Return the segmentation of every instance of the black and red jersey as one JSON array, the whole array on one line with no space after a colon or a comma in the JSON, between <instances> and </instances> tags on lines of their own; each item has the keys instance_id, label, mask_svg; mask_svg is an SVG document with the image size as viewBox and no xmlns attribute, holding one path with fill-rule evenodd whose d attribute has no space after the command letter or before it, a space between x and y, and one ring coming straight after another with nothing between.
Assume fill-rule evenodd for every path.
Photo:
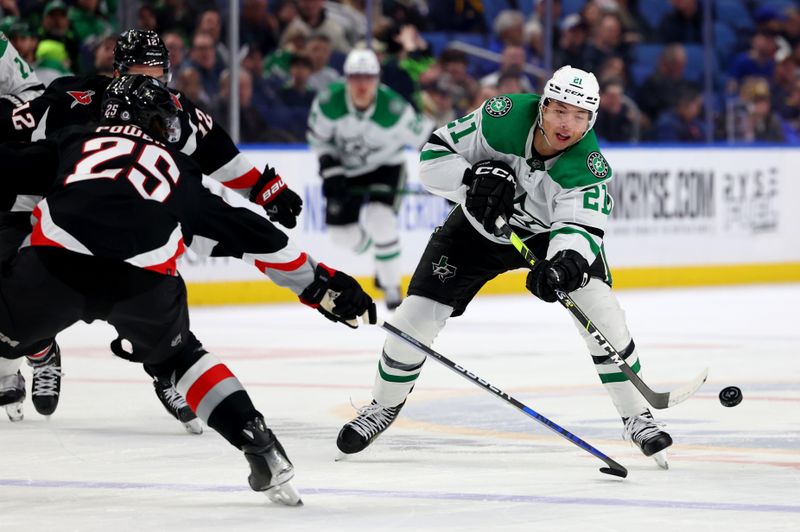
<instances>
[{"instance_id":1,"label":"black and red jersey","mask_svg":"<svg viewBox=\"0 0 800 532\"><path fill-rule=\"evenodd\" d=\"M70 76L58 78L51 83L42 95L16 108L10 118L10 123L0 123L0 140L36 141L47 138L53 133L71 125L85 124L99 121L101 103L105 90L113 79L100 75L78 77ZM238 149L228 134L211 117L196 106L178 91L172 90L180 109L180 135L170 146L193 158L204 174L245 195L262 174Z\"/></svg>"},{"instance_id":2,"label":"black and red jersey","mask_svg":"<svg viewBox=\"0 0 800 532\"><path fill-rule=\"evenodd\" d=\"M193 238L201 237L213 245L219 244L228 256L238 257L256 266L279 284L299 293L313 280L314 264L307 255L290 243L287 236L270 222L261 208L203 176L195 160L148 136L138 127L130 125L71 126L48 134L47 139L30 144L0 143L4 177L0 182L0 203L21 194L45 196L33 209L33 231L24 245L61 247L78 253L120 260L142 268L176 276L176 261Z\"/></svg>"}]
</instances>

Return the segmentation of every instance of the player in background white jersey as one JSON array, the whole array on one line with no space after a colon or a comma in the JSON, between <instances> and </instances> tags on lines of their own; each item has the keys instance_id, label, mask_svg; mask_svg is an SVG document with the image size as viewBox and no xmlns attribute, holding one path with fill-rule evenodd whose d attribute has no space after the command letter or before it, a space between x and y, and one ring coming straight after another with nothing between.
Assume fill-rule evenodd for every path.
<instances>
[{"instance_id":1,"label":"player in background white jersey","mask_svg":"<svg viewBox=\"0 0 800 532\"><path fill-rule=\"evenodd\" d=\"M393 90L380 84L380 63L372 50L357 49L348 54L344 66L346 81L332 84L315 99L310 112L307 137L310 147L318 155L323 194L326 199L326 223L332 240L338 245L359 254L372 250L376 272L376 285L383 290L387 307L394 310L401 302L401 271L400 260L401 246L397 224L397 210L406 175L404 147L420 147L433 128L433 124L426 118L415 112L412 106Z\"/></svg>"}]
</instances>

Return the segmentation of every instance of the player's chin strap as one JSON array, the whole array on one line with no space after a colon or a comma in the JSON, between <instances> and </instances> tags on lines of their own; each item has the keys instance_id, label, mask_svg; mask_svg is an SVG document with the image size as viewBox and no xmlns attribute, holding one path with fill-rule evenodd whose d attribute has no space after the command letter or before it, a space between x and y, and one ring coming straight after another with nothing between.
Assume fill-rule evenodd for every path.
<instances>
[{"instance_id":1,"label":"player's chin strap","mask_svg":"<svg viewBox=\"0 0 800 532\"><path fill-rule=\"evenodd\" d=\"M704 369L697 377L685 385L671 392L655 392L638 376L606 338L567 293L559 289L555 289L555 293L559 301L589 333L605 351L609 357L636 388L650 405L657 409L663 409L671 407L684 401L693 395L707 379L708 373L708 368ZM512 244L527 262L532 269L537 260L531 251L513 230L503 217L498 217L495 224L499 231L510 240Z\"/></svg>"}]
</instances>

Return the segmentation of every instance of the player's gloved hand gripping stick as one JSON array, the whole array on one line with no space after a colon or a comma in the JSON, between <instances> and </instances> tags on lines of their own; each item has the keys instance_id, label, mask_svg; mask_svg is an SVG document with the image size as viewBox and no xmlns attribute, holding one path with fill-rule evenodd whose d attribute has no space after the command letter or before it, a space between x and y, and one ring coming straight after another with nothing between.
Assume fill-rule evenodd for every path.
<instances>
[{"instance_id":1,"label":"player's gloved hand gripping stick","mask_svg":"<svg viewBox=\"0 0 800 532\"><path fill-rule=\"evenodd\" d=\"M700 374L691 381L679 388L670 392L655 392L638 376L580 308L564 290L554 288L553 290L557 299L595 339L621 371L632 383L650 405L657 409L666 409L684 401L693 395L702 385L708 377L708 368L704 369ZM512 244L528 263L532 269L539 263L530 250L502 217L497 217L496 226L500 233L508 238ZM558 286L556 279L551 279L551 285Z\"/></svg>"}]
</instances>

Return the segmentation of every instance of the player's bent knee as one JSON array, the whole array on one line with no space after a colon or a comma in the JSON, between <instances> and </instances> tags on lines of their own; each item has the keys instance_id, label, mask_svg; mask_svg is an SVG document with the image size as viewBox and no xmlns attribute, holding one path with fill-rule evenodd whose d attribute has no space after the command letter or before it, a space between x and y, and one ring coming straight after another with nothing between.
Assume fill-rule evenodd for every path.
<instances>
[{"instance_id":1,"label":"player's bent knee","mask_svg":"<svg viewBox=\"0 0 800 532\"><path fill-rule=\"evenodd\" d=\"M361 227L357 224L347 224L349 225L336 226L328 225L328 232L331 239L335 245L357 252L361 252L366 250L368 238Z\"/></svg>"},{"instance_id":2,"label":"player's bent knee","mask_svg":"<svg viewBox=\"0 0 800 532\"><path fill-rule=\"evenodd\" d=\"M435 338L442 329L454 308L423 297L413 295L404 300L391 319L392 324L399 329L407 333L426 345L431 345ZM393 358L403 362L409 362L425 357L414 348L410 346L404 341L397 338L392 335L388 335L383 349Z\"/></svg>"},{"instance_id":3,"label":"player's bent knee","mask_svg":"<svg viewBox=\"0 0 800 532\"><path fill-rule=\"evenodd\" d=\"M370 202L364 208L363 218L365 229L376 243L384 243L396 240L399 236L395 211L392 207L386 204L377 202Z\"/></svg>"}]
</instances>

